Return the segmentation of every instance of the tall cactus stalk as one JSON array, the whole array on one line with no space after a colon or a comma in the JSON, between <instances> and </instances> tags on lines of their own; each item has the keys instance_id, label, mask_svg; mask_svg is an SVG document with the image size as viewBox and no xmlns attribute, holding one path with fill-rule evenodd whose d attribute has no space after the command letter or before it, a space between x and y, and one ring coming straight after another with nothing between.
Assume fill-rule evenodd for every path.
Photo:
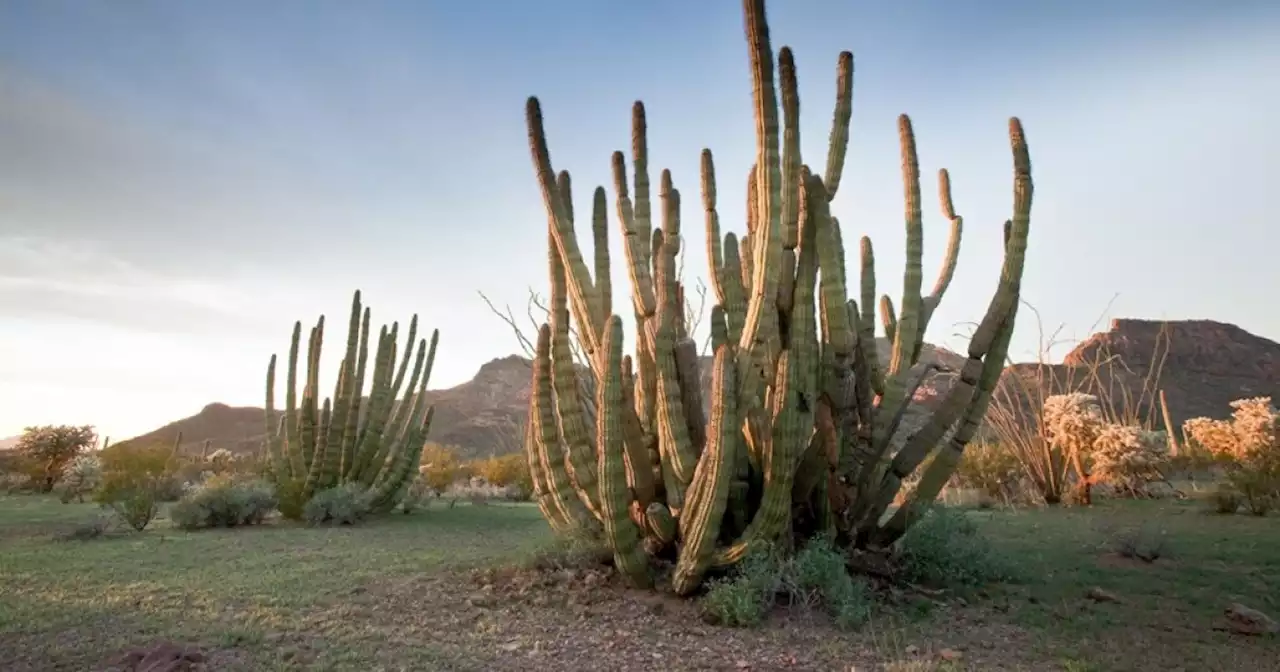
<instances>
[{"instance_id":1,"label":"tall cactus stalk","mask_svg":"<svg viewBox=\"0 0 1280 672\"><path fill-rule=\"evenodd\" d=\"M332 398L318 399L319 362L324 330L323 315L310 332L301 405L296 390L302 322L294 325L287 372L286 401L283 417L278 419L274 404L276 356L272 354L266 376L266 451L276 483L300 486L304 502L319 490L353 482L369 493L374 511L388 511L400 502L418 466L434 409L427 403L426 390L436 353L439 331L433 331L430 339L416 339L419 318L415 314L410 321L404 352L396 368L398 323L381 327L373 357L372 389L364 395L370 336L370 311L361 305L361 293L357 290L353 297L345 351ZM398 399L407 373L410 378L403 398Z\"/></svg>"},{"instance_id":2,"label":"tall cactus stalk","mask_svg":"<svg viewBox=\"0 0 1280 672\"><path fill-rule=\"evenodd\" d=\"M801 158L797 75L792 51L784 46L777 54L777 79L763 0L743 0L756 122L756 158L749 172L746 233L723 233L717 210L715 165L710 149L702 152L702 201L715 304L710 316L715 359L709 418L704 417L696 351L681 305L684 290L675 262L682 244L680 195L666 170L659 175L659 226L653 222L644 106L638 101L632 110L632 181L622 152L612 154L616 220L621 230L636 329L634 356L623 357L621 317L614 315L603 188L593 193L591 266L575 232L569 174L553 170L539 101L530 97L526 109L531 155L548 214L551 320L539 333L526 449L539 506L556 530L589 527L612 547L619 570L638 587L652 582L652 558L676 561L672 587L681 595L693 592L709 570L730 567L759 545L793 546L816 534L831 534L844 548L887 549L916 521L951 476L986 412L1013 333L1029 231L1032 191L1028 149L1019 119L1009 120L1014 169L1013 217L1005 223L1002 273L955 384L926 425L901 441L892 441L923 377L918 367L926 330L954 275L964 222L952 202L949 174L939 171L939 196L951 232L940 272L930 294L923 294L923 214L914 131L907 115L898 118L905 205L906 259L900 302L877 296L873 249L869 238L860 238L860 291L850 296L842 226L829 207L840 184L848 145L852 98L852 54L845 52L838 58L837 97L824 173L815 173ZM572 317L598 394L584 394L566 342ZM882 369L875 339L877 298L883 326L893 348ZM904 505L892 509L904 482L934 454ZM593 444L585 430L597 426Z\"/></svg>"}]
</instances>

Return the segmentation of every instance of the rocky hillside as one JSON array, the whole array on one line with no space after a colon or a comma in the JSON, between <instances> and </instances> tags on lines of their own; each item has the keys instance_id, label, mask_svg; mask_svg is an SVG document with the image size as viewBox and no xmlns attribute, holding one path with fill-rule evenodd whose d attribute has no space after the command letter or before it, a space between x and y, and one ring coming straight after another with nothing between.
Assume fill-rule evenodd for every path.
<instances>
[{"instance_id":1,"label":"rocky hillside","mask_svg":"<svg viewBox=\"0 0 1280 672\"><path fill-rule=\"evenodd\" d=\"M1207 320L1160 322L1125 319L1112 321L1111 330L1097 334L1081 344L1056 365L1017 364L1007 369L1002 380L1003 400L1026 399L1025 386L1043 385L1053 391L1086 390L1119 400L1128 399L1148 413L1156 381L1147 372L1160 368L1159 387L1164 389L1177 423L1194 416L1226 417L1231 400L1247 396L1273 395L1280 400L1280 344L1251 334L1235 326ZM484 456L519 451L529 395L530 361L514 354L483 365L472 380L457 387L429 392L436 407L430 440L459 448L466 456ZM264 435L265 422L260 408L236 408L214 403L195 415L172 423L131 441L150 443L170 443L180 430L183 435L183 452L198 451L207 438L212 447L242 452L258 450ZM964 358L943 348L927 346L924 359L942 366L944 371L930 375L916 396L923 411L949 389L952 378L948 371L958 369ZM879 345L882 360L888 357L889 345L881 338ZM711 369L706 357L704 374Z\"/></svg>"}]
</instances>

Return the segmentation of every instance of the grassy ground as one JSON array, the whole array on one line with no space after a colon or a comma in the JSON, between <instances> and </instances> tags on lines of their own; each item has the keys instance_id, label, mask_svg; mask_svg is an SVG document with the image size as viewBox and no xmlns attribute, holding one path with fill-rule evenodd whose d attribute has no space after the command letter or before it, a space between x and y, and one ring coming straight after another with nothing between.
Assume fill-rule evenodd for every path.
<instances>
[{"instance_id":1,"label":"grassy ground","mask_svg":"<svg viewBox=\"0 0 1280 672\"><path fill-rule=\"evenodd\" d=\"M974 594L924 597L894 609L857 633L838 632L819 615L783 611L755 631L707 626L687 602L624 591L603 576L571 569L510 584L480 577L469 568L509 564L548 546L549 535L535 508L523 506L439 508L350 528L316 529L278 524L252 529L183 533L159 521L145 533L122 533L87 541L56 541L57 533L97 514L96 508L33 497L0 497L0 670L97 670L118 651L159 641L195 642L211 654L212 669L499 670L545 666L566 669L773 669L1280 670L1280 638L1246 637L1223 631L1222 610L1234 600L1280 617L1280 517L1213 516L1186 502L1104 504L1087 510L970 513L997 552L1014 561L1026 580ZM1125 556L1135 545L1144 554L1161 556L1151 563ZM1097 587L1118 601L1089 599Z\"/></svg>"}]
</instances>

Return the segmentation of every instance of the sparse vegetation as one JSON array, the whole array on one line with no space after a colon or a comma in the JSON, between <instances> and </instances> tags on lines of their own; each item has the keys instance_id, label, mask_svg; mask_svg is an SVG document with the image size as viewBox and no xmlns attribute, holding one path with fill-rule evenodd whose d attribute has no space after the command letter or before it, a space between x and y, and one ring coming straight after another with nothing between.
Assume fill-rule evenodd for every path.
<instances>
[{"instance_id":1,"label":"sparse vegetation","mask_svg":"<svg viewBox=\"0 0 1280 672\"><path fill-rule=\"evenodd\" d=\"M744 234L721 233L713 153L702 150L701 199L711 271L710 358L695 340L707 291L684 280L681 195L665 169L653 187L644 103L632 109L632 155L613 154L615 206L602 186L592 190L590 224L576 213L570 174L553 169L540 101L530 97L526 108L531 154L548 215L549 293L534 340L516 331L532 355L525 419L512 419L510 403L486 419L493 445L426 440L436 409L427 390L439 337L418 338L418 317L371 332L371 313L355 291L332 396L321 395L322 315L307 336L295 322L285 370L284 409L276 409L276 356L267 367L262 423L222 443L201 433L188 444L172 426L98 451L94 426L29 426L11 453L0 453L0 640L0 666L9 671L148 667L141 659L214 669L920 669L1269 669L1277 659L1280 609L1280 414L1267 396L1235 400L1231 419L1192 417L1179 426L1161 383L1170 336L1161 324L1145 374L1099 347L1064 364L1049 364L1050 340L1032 367L1006 366L1021 296L1033 191L1028 144L1019 119L1009 119L1014 194L995 291L962 354L927 359L924 336L957 267L963 226L945 169L938 173L940 206L951 228L936 285L923 292L924 231L915 132L906 114L898 119L906 212L906 259L900 305L878 294L872 241L859 240L858 292L852 296L843 229L831 207L842 180L852 113L852 53L839 54L834 117L823 168L801 156L797 70L792 49L773 50L762 0L743 0L757 126ZM615 212L624 236L627 301L615 304L607 213ZM951 383L927 404L923 381L937 373ZM624 355L624 316L635 317L632 352ZM224 419L248 411L215 403L207 415ZM591 230L590 262L578 238Z\"/></svg>"},{"instance_id":2,"label":"sparse vegetation","mask_svg":"<svg viewBox=\"0 0 1280 672\"><path fill-rule=\"evenodd\" d=\"M708 669L707 660L770 670L786 659L793 669L876 669L895 661L942 665L944 650L958 652L957 669L1059 669L1068 658L1086 669L1267 669L1275 654L1275 637L1235 634L1222 612L1234 601L1274 616L1280 609L1280 543L1271 517L1201 515L1197 504L1175 500L1099 501L1090 509L945 511L939 526L931 513L903 541L920 545L933 525L946 530L937 537L980 540L984 550L978 561L932 559L919 574L966 567L961 576L999 576L989 568L1008 562L1020 578L968 588L955 582L885 585L841 571L842 556L818 545L755 572L750 559L734 571L756 577L728 592L714 578L695 603L620 588L596 545L557 543L534 505L432 506L421 515L377 518L354 527L311 527L274 519L252 529L182 532L164 514L143 532L110 528L92 504L62 504L49 495L0 497L0 634L7 670L96 669L119 652L170 640L198 648L220 669L500 669L533 665L570 669ZM1166 542L1154 563L1126 557L1117 549L1125 531L1139 531ZM728 623L756 622L749 632L699 622L698 613L713 609ZM80 526L95 529L80 541L60 541ZM471 568L486 568L481 582Z\"/></svg>"}]
</instances>

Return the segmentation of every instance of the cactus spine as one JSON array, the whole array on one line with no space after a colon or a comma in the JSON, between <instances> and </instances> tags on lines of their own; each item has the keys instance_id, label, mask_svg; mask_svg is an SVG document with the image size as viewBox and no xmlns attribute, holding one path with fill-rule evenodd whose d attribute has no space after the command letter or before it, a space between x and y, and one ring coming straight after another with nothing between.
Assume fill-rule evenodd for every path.
<instances>
[{"instance_id":1,"label":"cactus spine","mask_svg":"<svg viewBox=\"0 0 1280 672\"><path fill-rule=\"evenodd\" d=\"M539 331L526 451L540 508L556 530L602 529L621 572L639 587L652 579L635 540L649 557L675 561L673 588L682 595L696 590L707 571L731 566L760 544L791 546L817 534L830 534L845 548L885 549L895 542L937 496L982 420L1001 370L1014 326L1029 230L1032 189L1029 154L1019 120L1009 120L1014 169L1013 214L1005 225L1003 270L985 315L972 338L959 379L927 425L891 452L904 413L923 377L918 365L927 328L954 275L964 223L952 203L950 176L939 171L939 195L951 231L941 270L929 295L923 294L923 216L914 131L908 116L898 118L905 205L906 261L900 303L877 295L872 241L860 238L859 293L850 297L841 224L829 208L842 179L852 106L852 55L844 51L838 59L837 97L824 173L816 174L801 160L797 74L793 54L786 46L777 53L777 82L763 0L743 0L757 123L756 158L749 172L746 234L721 232L713 155L704 148L701 158L702 201L715 304L710 314L714 358L709 420L703 416L696 347L685 321L676 259L682 243L680 197L668 171L661 171L658 191L660 227L652 221L646 113L639 101L632 110L632 182L622 152L612 154L614 192L636 327L634 356L621 356L621 318L613 313L603 188L593 192L591 269L575 235L569 174L552 168L540 103L530 97L526 112L532 159L548 214L551 321ZM589 363L589 381L577 381L567 342L570 316ZM936 454L905 504L885 518L901 486L930 454ZM883 368L875 341L877 300L892 350ZM583 426L598 425L594 445L585 444Z\"/></svg>"},{"instance_id":2,"label":"cactus spine","mask_svg":"<svg viewBox=\"0 0 1280 672\"><path fill-rule=\"evenodd\" d=\"M266 374L265 423L268 437L265 448L277 485L288 483L301 486L303 501L319 490L353 482L368 491L374 511L388 511L401 501L419 462L433 412L425 395L438 343L438 329L427 339L417 339L418 319L415 314L410 321L404 353L397 370L395 366L399 325L383 326L377 337L372 385L367 399L364 393L370 334L370 310L363 307L358 289L353 297L345 350L333 396L319 401L319 363L324 331L324 316L312 327L308 344L304 386L300 403L297 394L299 348L302 328L301 321L294 324L287 371L284 417L279 417L275 408L276 355L272 355ZM397 400L407 372L410 376L403 399Z\"/></svg>"}]
</instances>

